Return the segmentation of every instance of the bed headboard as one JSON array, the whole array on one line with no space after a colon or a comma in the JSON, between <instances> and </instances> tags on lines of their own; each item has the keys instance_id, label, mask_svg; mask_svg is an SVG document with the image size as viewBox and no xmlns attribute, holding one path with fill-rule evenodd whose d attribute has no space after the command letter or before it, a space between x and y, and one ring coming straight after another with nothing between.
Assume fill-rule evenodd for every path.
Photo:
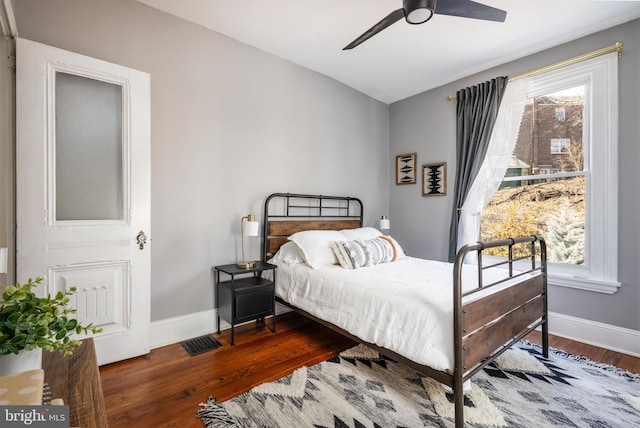
<instances>
[{"instance_id":1,"label":"bed headboard","mask_svg":"<svg viewBox=\"0 0 640 428\"><path fill-rule=\"evenodd\" d=\"M357 228L363 226L363 205L359 199L351 197L281 193L273 193L267 197L264 204L263 219L263 233L262 260L266 261L276 253L280 246L287 242L288 237L297 232L307 230L336 230Z\"/></svg>"}]
</instances>

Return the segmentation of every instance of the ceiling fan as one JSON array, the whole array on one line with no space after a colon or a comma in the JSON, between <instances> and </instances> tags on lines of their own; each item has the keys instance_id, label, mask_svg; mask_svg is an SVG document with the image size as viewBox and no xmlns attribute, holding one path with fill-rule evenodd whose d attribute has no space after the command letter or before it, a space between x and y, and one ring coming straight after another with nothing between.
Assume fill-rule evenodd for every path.
<instances>
[{"instance_id":1,"label":"ceiling fan","mask_svg":"<svg viewBox=\"0 0 640 428\"><path fill-rule=\"evenodd\" d=\"M411 24L420 24L426 22L435 14L439 14L484 20L499 22L505 22L507 12L503 10L495 8L469 0L403 0L403 7L392 12L349 44L342 50L347 50L352 49L393 24L404 17L407 22Z\"/></svg>"}]
</instances>

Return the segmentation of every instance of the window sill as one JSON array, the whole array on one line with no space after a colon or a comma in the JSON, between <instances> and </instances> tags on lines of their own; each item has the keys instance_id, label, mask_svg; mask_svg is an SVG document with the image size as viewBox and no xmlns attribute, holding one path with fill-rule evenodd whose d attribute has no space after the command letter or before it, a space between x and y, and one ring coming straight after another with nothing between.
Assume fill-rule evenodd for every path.
<instances>
[{"instance_id":1,"label":"window sill","mask_svg":"<svg viewBox=\"0 0 640 428\"><path fill-rule=\"evenodd\" d=\"M613 294L617 292L622 284L616 281L610 281L602 279L596 279L573 276L567 276L548 274L548 284L550 285L568 287L588 291L592 291L607 294Z\"/></svg>"},{"instance_id":2,"label":"window sill","mask_svg":"<svg viewBox=\"0 0 640 428\"><path fill-rule=\"evenodd\" d=\"M586 276L590 273L586 269L569 267L565 266L559 268L557 264L548 263L547 277L547 281L549 285L565 287L577 289L585 291L591 291L606 294L613 294L617 292L621 286L621 282L604 279L600 279ZM526 270L530 268L530 262L520 261L514 262L514 269L522 271ZM491 263L496 263L507 260L506 258L491 256L484 256L485 266Z\"/></svg>"}]
</instances>

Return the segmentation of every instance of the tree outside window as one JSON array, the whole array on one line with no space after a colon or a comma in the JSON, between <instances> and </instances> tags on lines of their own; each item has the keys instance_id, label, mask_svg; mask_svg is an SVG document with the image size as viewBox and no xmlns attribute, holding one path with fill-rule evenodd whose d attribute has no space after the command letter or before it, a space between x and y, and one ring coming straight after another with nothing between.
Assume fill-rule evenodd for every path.
<instances>
[{"instance_id":1,"label":"tree outside window","mask_svg":"<svg viewBox=\"0 0 640 428\"><path fill-rule=\"evenodd\" d=\"M500 188L482 212L481 240L503 239L515 236L538 234L546 237L549 250L548 254L550 262L578 265L584 264L585 242L585 179L583 134L585 85L580 85L532 98L526 104L510 166ZM558 120L558 111L563 111L562 120Z\"/></svg>"}]
</instances>

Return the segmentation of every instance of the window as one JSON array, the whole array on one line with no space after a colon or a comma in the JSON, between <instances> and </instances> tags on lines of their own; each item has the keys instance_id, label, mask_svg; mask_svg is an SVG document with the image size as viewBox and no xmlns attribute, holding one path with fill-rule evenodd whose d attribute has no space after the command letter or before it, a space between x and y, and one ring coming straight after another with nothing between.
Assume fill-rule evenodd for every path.
<instances>
[{"instance_id":1,"label":"window","mask_svg":"<svg viewBox=\"0 0 640 428\"><path fill-rule=\"evenodd\" d=\"M550 154L565 154L569 153L570 147L570 140L566 138L557 139L559 138L555 138L550 140ZM540 127L539 123L536 123L536 128ZM580 131L582 130L580 125Z\"/></svg>"},{"instance_id":2,"label":"window","mask_svg":"<svg viewBox=\"0 0 640 428\"><path fill-rule=\"evenodd\" d=\"M548 167L549 166L543 167L541 166L540 170L540 174L544 175L545 174L554 174L558 172L560 172L560 170L556 168L552 168Z\"/></svg>"},{"instance_id":3,"label":"window","mask_svg":"<svg viewBox=\"0 0 640 428\"><path fill-rule=\"evenodd\" d=\"M515 146L512 163L517 163L521 168L509 168L499 189L484 209L481 218L481 240L502 239L514 235L539 234L545 237L549 264L549 284L559 285L608 293L614 293L620 285L617 278L617 54L613 53L539 75L530 79L528 97Z\"/></svg>"},{"instance_id":4,"label":"window","mask_svg":"<svg viewBox=\"0 0 640 428\"><path fill-rule=\"evenodd\" d=\"M560 170L556 168L551 168L548 166L544 166L546 167L541 166L540 169L540 174L543 175L554 174L560 172ZM545 181L549 182L557 180L556 178L549 178Z\"/></svg>"}]
</instances>

